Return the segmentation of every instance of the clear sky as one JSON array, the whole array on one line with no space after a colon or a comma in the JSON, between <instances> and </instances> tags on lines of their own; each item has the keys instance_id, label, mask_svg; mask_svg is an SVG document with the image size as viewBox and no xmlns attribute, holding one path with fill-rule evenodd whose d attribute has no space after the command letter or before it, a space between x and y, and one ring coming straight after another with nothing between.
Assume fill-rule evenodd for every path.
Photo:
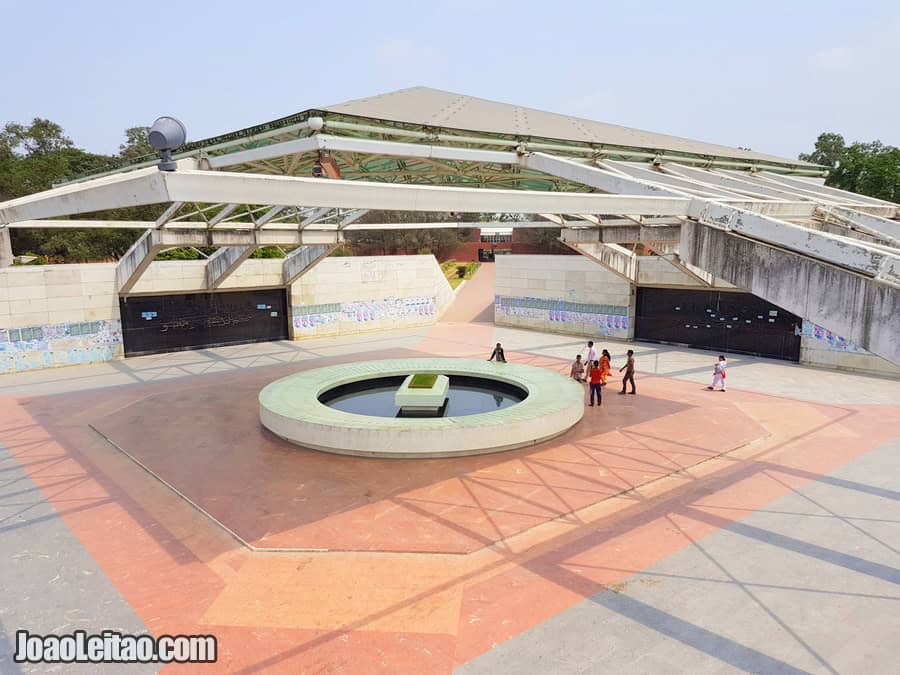
<instances>
[{"instance_id":1,"label":"clear sky","mask_svg":"<svg viewBox=\"0 0 900 675\"><path fill-rule=\"evenodd\" d=\"M0 45L0 122L46 117L60 123L79 146L95 152L116 152L125 127L151 123L160 113L174 115L186 122L190 139L204 138L297 112L409 86L420 85L789 157L810 149L820 131L841 132L848 141L877 139L900 146L900 2L855 0L654 1L512 2L481 0L290 2L211 1L11 1L3 3Z\"/></svg>"}]
</instances>

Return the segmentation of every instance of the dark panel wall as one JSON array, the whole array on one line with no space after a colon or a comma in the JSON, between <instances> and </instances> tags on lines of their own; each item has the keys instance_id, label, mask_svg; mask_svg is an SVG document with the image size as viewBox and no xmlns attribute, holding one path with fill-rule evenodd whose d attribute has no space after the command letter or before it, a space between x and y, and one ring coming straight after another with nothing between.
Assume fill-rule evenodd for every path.
<instances>
[{"instance_id":1,"label":"dark panel wall","mask_svg":"<svg viewBox=\"0 0 900 675\"><path fill-rule=\"evenodd\" d=\"M151 296L132 296L120 299L125 356L194 349L223 345L288 339L287 304L285 289L261 290Z\"/></svg>"},{"instance_id":2,"label":"dark panel wall","mask_svg":"<svg viewBox=\"0 0 900 675\"><path fill-rule=\"evenodd\" d=\"M743 353L794 361L799 361L800 338L796 329L801 326L801 318L751 294L726 292L672 289L638 288L636 312L635 338L641 340L682 344L697 348L733 353Z\"/></svg>"}]
</instances>

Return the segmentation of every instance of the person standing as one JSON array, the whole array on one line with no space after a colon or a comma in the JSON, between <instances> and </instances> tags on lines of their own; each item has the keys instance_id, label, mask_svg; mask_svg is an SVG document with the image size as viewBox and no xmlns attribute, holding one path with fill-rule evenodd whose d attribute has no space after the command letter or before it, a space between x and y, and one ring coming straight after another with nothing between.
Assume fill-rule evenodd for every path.
<instances>
[{"instance_id":1,"label":"person standing","mask_svg":"<svg viewBox=\"0 0 900 675\"><path fill-rule=\"evenodd\" d=\"M587 346L587 350L586 359L587 363L586 367L587 371L587 378L589 379L591 371L595 362L598 358L597 352L594 347L594 341L588 341Z\"/></svg>"},{"instance_id":2,"label":"person standing","mask_svg":"<svg viewBox=\"0 0 900 675\"><path fill-rule=\"evenodd\" d=\"M571 378L579 382L585 382L584 372L585 370L584 364L581 359L581 355L579 354L571 365L570 374Z\"/></svg>"},{"instance_id":3,"label":"person standing","mask_svg":"<svg viewBox=\"0 0 900 675\"><path fill-rule=\"evenodd\" d=\"M601 385L605 386L607 382L607 378L611 373L611 357L609 351L603 348L602 354L599 360L599 365L601 373Z\"/></svg>"},{"instance_id":4,"label":"person standing","mask_svg":"<svg viewBox=\"0 0 900 675\"><path fill-rule=\"evenodd\" d=\"M726 390L726 367L727 363L725 355L720 355L714 369L712 385L707 387L707 389L712 390L716 390L719 386L721 387L720 391L725 392Z\"/></svg>"},{"instance_id":5,"label":"person standing","mask_svg":"<svg viewBox=\"0 0 900 675\"><path fill-rule=\"evenodd\" d=\"M627 363L618 372L626 371L622 383L622 389L618 394L626 394L626 383L630 382L631 386L631 391L627 393L636 394L636 390L634 378L634 365L633 350L627 350Z\"/></svg>"},{"instance_id":6,"label":"person standing","mask_svg":"<svg viewBox=\"0 0 900 675\"><path fill-rule=\"evenodd\" d=\"M506 363L505 355L501 343L497 342L495 347L488 361L493 361L495 357L498 363Z\"/></svg>"},{"instance_id":7,"label":"person standing","mask_svg":"<svg viewBox=\"0 0 900 675\"><path fill-rule=\"evenodd\" d=\"M590 402L589 406L594 406L595 392L597 399L597 404L598 406L602 405L602 395L601 380L602 372L600 366L599 361L595 361L590 372Z\"/></svg>"}]
</instances>

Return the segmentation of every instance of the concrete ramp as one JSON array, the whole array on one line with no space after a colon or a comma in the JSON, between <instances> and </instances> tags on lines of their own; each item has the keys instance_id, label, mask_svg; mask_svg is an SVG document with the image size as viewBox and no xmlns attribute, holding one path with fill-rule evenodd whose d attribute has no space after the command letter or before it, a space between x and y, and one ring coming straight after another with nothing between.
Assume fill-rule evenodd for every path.
<instances>
[{"instance_id":1,"label":"concrete ramp","mask_svg":"<svg viewBox=\"0 0 900 675\"><path fill-rule=\"evenodd\" d=\"M460 322L493 323L494 317L495 282L496 278L495 267L493 263L483 263L472 278L466 281L463 287L457 292L456 297L441 318L441 322Z\"/></svg>"}]
</instances>

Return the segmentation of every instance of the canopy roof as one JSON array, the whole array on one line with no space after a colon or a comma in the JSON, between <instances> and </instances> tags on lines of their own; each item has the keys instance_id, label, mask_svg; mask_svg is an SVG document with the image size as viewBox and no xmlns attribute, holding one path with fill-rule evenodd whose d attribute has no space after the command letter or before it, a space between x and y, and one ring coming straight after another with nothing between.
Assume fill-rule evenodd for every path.
<instances>
[{"instance_id":1,"label":"canopy roof","mask_svg":"<svg viewBox=\"0 0 900 675\"><path fill-rule=\"evenodd\" d=\"M822 175L827 168L810 163L523 107L424 87L415 87L324 107L310 109L266 123L186 144L174 155L178 158L219 157L283 142L306 138L317 132L308 122L318 118L326 133L360 139L392 140L433 145L511 151L525 149L596 159L635 161L673 161L708 167L771 170L781 173ZM427 176L419 170L429 166L410 166L370 154L363 159L338 157L345 178L394 181L399 177L408 182L448 183L447 177ZM242 171L288 175L309 175L313 157L279 164L250 164L239 167ZM78 180L156 164L155 154L72 178ZM515 186L531 189L557 189L561 186L522 176ZM493 176L473 176L467 167L455 166L453 171L486 186L497 184Z\"/></svg>"},{"instance_id":2,"label":"canopy roof","mask_svg":"<svg viewBox=\"0 0 900 675\"><path fill-rule=\"evenodd\" d=\"M522 138L540 138L637 148L655 151L669 151L742 160L813 166L805 162L709 143L662 134L494 101L421 86L417 86L325 107L326 111L363 117L448 129L516 136Z\"/></svg>"}]
</instances>

